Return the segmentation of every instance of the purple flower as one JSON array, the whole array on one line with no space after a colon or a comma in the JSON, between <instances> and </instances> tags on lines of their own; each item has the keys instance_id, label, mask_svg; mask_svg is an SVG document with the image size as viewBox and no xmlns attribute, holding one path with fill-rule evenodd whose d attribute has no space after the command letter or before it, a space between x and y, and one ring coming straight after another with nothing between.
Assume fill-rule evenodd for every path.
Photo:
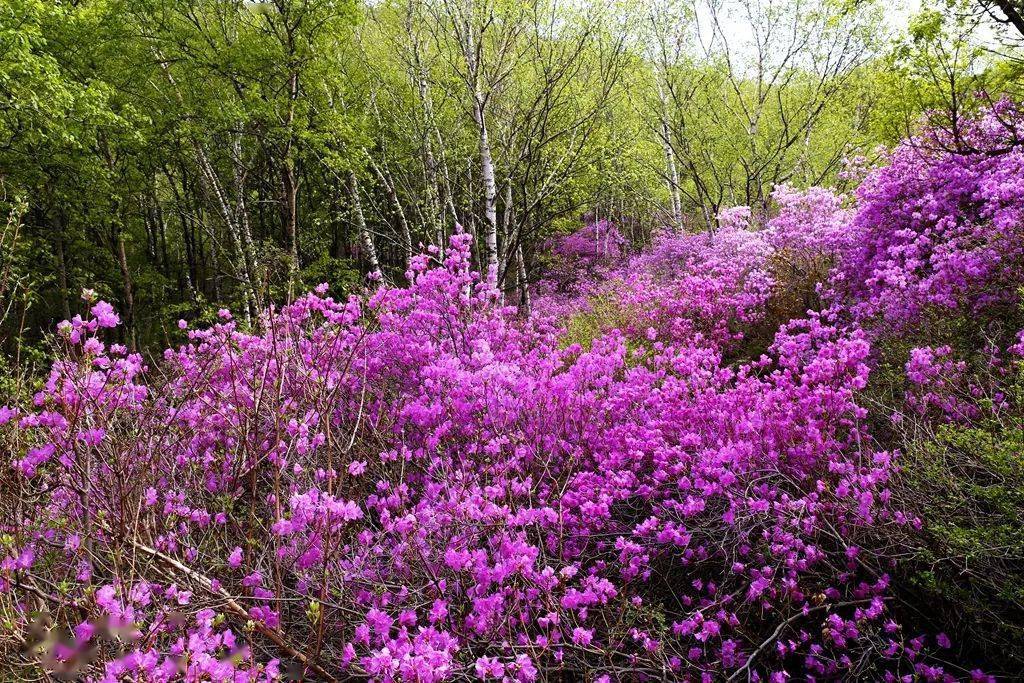
<instances>
[{"instance_id":1,"label":"purple flower","mask_svg":"<svg viewBox=\"0 0 1024 683\"><path fill-rule=\"evenodd\" d=\"M111 328L118 326L120 323L120 318L109 303L102 301L98 301L90 310L90 311L96 322L100 327Z\"/></svg>"}]
</instances>

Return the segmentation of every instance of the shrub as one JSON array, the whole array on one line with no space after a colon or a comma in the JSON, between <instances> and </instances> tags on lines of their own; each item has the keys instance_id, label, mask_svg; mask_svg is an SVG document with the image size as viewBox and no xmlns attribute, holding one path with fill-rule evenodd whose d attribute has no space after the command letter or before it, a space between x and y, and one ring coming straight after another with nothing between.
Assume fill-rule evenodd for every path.
<instances>
[{"instance_id":1,"label":"shrub","mask_svg":"<svg viewBox=\"0 0 1024 683\"><path fill-rule=\"evenodd\" d=\"M3 660L100 681L277 680L292 673L328 680L357 676L380 680L619 678L714 680L812 678L989 680L964 666L977 652L1013 651L1019 616L1021 369L1024 339L1005 312L1017 303L1011 282L1020 269L1016 145L999 152L898 150L890 166L870 172L854 206L828 191L778 190L779 213L761 229L743 208L726 211L714 235L662 234L647 251L618 264L602 262L600 280L574 276L538 297L536 314L523 319L471 270L469 236L457 233L440 263L433 249L413 260L411 283L337 301L321 287L285 307L267 309L252 330L241 331L225 309L206 330L179 323L187 342L151 362L108 339L120 322L112 307L87 292L89 311L59 325L50 375L32 401L1 407L0 590ZM939 595L962 601L975 620L965 627L935 608L936 631L951 626L974 645L953 647L947 634L919 635L913 608ZM971 142L1006 146L1006 131L984 119L972 129ZM564 244L563 255L586 253L597 227ZM962 576L961 561L979 573Z\"/></svg>"},{"instance_id":2,"label":"shrub","mask_svg":"<svg viewBox=\"0 0 1024 683\"><path fill-rule=\"evenodd\" d=\"M28 639L33 620L44 612L75 639L44 641L41 652L52 669L69 669L96 655L88 670L104 680L166 680L182 670L195 679L274 680L291 661L320 679L362 674L377 679L518 678L646 672L652 676L688 677L793 671L870 676L926 668L922 640L907 640L887 615L888 575L862 556L860 544L879 526L904 523L887 502L892 455L872 449L855 396L867 379L870 346L863 334L815 316L784 327L764 359L732 369L708 343L672 345L653 340L644 358L632 358L622 334L597 336L589 348L559 347L558 328L542 318L521 320L470 272L468 237L457 235L440 269L418 257L414 285L340 303L316 292L266 315L255 333L239 332L226 310L213 328L189 332L189 344L167 351L158 368L100 338L118 317L103 301L60 328L62 341L50 378L30 408L4 409L4 440L14 460L4 476L5 559L2 566L3 614L16 638Z\"/></svg>"},{"instance_id":3,"label":"shrub","mask_svg":"<svg viewBox=\"0 0 1024 683\"><path fill-rule=\"evenodd\" d=\"M960 635L959 641L971 655L996 663L1008 675L1024 665L1024 515L1024 376L1018 368L1013 380L994 401L988 398L972 402L972 419L936 424L910 417L900 425L905 444L902 474L894 488L906 507L920 511L926 521L921 534L908 539L915 558L905 566L909 576L908 590L918 602L932 606L929 622L946 624Z\"/></svg>"}]
</instances>

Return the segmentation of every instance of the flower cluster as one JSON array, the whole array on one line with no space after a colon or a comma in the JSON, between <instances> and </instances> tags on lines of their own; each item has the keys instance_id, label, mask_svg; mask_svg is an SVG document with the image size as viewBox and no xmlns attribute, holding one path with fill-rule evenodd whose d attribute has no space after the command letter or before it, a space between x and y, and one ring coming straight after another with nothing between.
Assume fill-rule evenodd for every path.
<instances>
[{"instance_id":1,"label":"flower cluster","mask_svg":"<svg viewBox=\"0 0 1024 683\"><path fill-rule=\"evenodd\" d=\"M851 238L835 282L855 302L851 309L862 317L882 317L886 324L900 330L920 319L928 310L961 311L969 315L1011 300L1024 272L1024 148L1019 144L1022 122L1020 113L1008 102L1000 102L982 119L966 122L954 138L951 132L928 130L898 147L885 166L870 173L858 190L858 211L850 226Z\"/></svg>"},{"instance_id":2,"label":"flower cluster","mask_svg":"<svg viewBox=\"0 0 1024 683\"><path fill-rule=\"evenodd\" d=\"M575 292L577 287L587 285L595 276L615 269L627 253L628 241L611 221L606 219L592 219L571 233L550 239L545 243L543 253L547 268L542 282L536 287L546 294Z\"/></svg>"},{"instance_id":3,"label":"flower cluster","mask_svg":"<svg viewBox=\"0 0 1024 683\"><path fill-rule=\"evenodd\" d=\"M565 318L595 313L604 318L598 331L603 334L617 328L630 337L657 339L666 343L702 344L709 346L727 345L741 338L743 329L760 319L773 284L768 262L769 250L761 236L738 226L724 227L713 234L679 234L667 231L655 236L651 249L620 262L618 267L606 270L597 277L582 281L567 292L552 293L543 288L536 307L541 314Z\"/></svg>"},{"instance_id":4,"label":"flower cluster","mask_svg":"<svg viewBox=\"0 0 1024 683\"><path fill-rule=\"evenodd\" d=\"M942 420L967 421L978 416L974 402L982 396L982 389L971 382L966 361L953 359L953 349L947 345L936 347L918 347L911 350L905 369L909 387L905 397L908 406L916 412L925 415L931 412L937 413Z\"/></svg>"},{"instance_id":5,"label":"flower cluster","mask_svg":"<svg viewBox=\"0 0 1024 683\"><path fill-rule=\"evenodd\" d=\"M783 668L794 657L824 676L855 666L852 651L875 641L901 643L884 629L886 577L858 564L860 528L901 521L884 503L892 456L862 451L862 418L854 393L866 381L869 346L861 334L813 317L782 329L769 355L739 368L728 367L712 344L651 342L649 353L630 350L622 334L609 333L589 348L559 348L558 326L548 319L519 320L469 269L468 237L457 235L441 268L419 257L414 285L340 303L315 292L266 316L258 333L242 333L229 318L209 329L188 332L188 343L166 352L157 375L121 348L65 334L66 350L31 411L16 421L27 454L15 463L23 490L46 492L48 504L32 510L16 535L23 556L5 568L6 591L28 584L38 570L52 584L72 582L60 608L76 605L131 627L131 652L105 661L105 677L163 680L173 664L231 681L273 676L279 662L254 658L259 649L275 644L303 665L333 676L359 672L381 680L441 680L461 674L532 681L551 668L599 672L604 667L688 675L750 666ZM753 654L778 619L804 611L809 624L843 624L842 629L794 629L771 656ZM212 614L243 629L246 645ZM737 236L728 248L741 255L748 244Z\"/></svg>"}]
</instances>

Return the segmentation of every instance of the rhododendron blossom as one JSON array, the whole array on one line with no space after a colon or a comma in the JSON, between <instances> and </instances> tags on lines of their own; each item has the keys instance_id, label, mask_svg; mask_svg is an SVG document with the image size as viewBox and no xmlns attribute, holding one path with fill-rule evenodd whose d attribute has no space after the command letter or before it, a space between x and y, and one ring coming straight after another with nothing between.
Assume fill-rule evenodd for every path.
<instances>
[{"instance_id":1,"label":"rhododendron blossom","mask_svg":"<svg viewBox=\"0 0 1024 683\"><path fill-rule=\"evenodd\" d=\"M965 122L955 141L948 131L928 129L897 148L886 165L869 174L857 191L859 210L849 226L853 237L847 248L835 281L854 299L852 309L860 316L883 316L887 323L901 328L916 321L927 309L963 310L969 314L1012 300L1024 272L1024 150L1019 142L1024 121L1015 106L1004 100L979 120Z\"/></svg>"}]
</instances>

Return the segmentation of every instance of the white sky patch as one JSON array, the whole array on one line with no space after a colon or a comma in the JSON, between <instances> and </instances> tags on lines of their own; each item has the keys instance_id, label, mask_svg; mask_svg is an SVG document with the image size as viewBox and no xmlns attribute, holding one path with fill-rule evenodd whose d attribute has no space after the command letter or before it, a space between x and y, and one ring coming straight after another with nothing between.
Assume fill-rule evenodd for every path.
<instances>
[{"instance_id":1,"label":"white sky patch","mask_svg":"<svg viewBox=\"0 0 1024 683\"><path fill-rule=\"evenodd\" d=\"M728 42L731 50L741 55L750 50L755 40L754 28L741 3L728 0L711 0L721 7L718 18L722 33ZM920 11L921 4L920 0L887 0L876 5L882 16L881 27L891 38L906 32L912 17ZM695 5L698 36L705 45L709 44L713 32L712 17L707 0L696 0ZM749 0L750 5L761 8L773 5L780 7L794 4L792 0ZM813 9L814 3L805 1L801 3L808 9Z\"/></svg>"}]
</instances>

